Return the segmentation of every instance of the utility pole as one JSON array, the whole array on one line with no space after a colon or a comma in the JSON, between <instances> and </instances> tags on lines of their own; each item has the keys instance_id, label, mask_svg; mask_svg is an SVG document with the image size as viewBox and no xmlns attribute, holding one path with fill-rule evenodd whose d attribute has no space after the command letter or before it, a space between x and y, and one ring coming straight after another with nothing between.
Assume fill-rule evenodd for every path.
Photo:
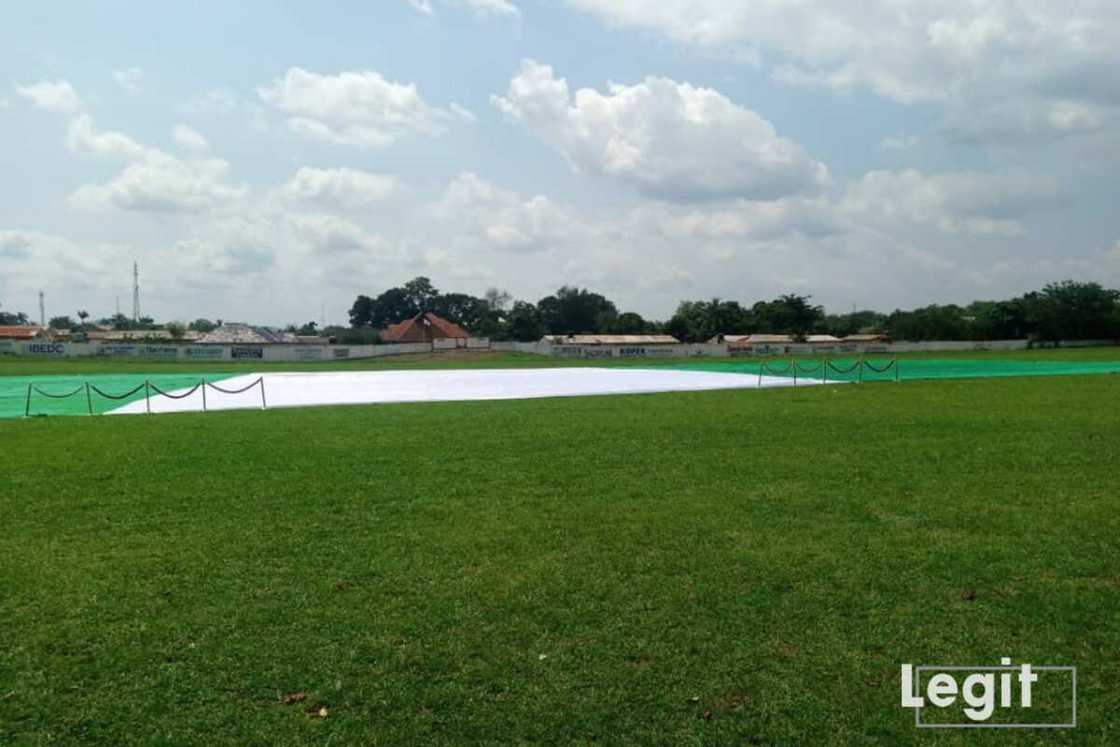
<instances>
[{"instance_id":1,"label":"utility pole","mask_svg":"<svg viewBox=\"0 0 1120 747\"><path fill-rule=\"evenodd\" d=\"M46 326L45 304L44 299L44 292L40 289L39 294L40 326L45 328Z\"/></svg>"},{"instance_id":2,"label":"utility pole","mask_svg":"<svg viewBox=\"0 0 1120 747\"><path fill-rule=\"evenodd\" d=\"M138 263L134 261L133 276L133 322L138 322L141 316L140 303L140 293L139 280Z\"/></svg>"}]
</instances>

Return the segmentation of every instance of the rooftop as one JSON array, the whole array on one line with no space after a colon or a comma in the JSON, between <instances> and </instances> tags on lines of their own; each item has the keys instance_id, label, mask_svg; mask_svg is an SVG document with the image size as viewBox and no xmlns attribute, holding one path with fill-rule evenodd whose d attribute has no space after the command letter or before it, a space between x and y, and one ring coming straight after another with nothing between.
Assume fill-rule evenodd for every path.
<instances>
[{"instance_id":1,"label":"rooftop","mask_svg":"<svg viewBox=\"0 0 1120 747\"><path fill-rule=\"evenodd\" d=\"M44 332L44 328L34 325L5 325L0 327L0 338L7 339L32 339L38 336Z\"/></svg>"},{"instance_id":2,"label":"rooftop","mask_svg":"<svg viewBox=\"0 0 1120 747\"><path fill-rule=\"evenodd\" d=\"M389 325L381 331L380 337L383 342L393 342L401 340L416 324L423 324L429 326L438 331L441 335L432 335L447 338L470 338L469 333L459 325L429 312L425 312L398 323Z\"/></svg>"},{"instance_id":3,"label":"rooftop","mask_svg":"<svg viewBox=\"0 0 1120 747\"><path fill-rule=\"evenodd\" d=\"M679 340L671 335L553 335L545 338L553 343L562 344L598 345L644 345L667 344L679 344Z\"/></svg>"}]
</instances>

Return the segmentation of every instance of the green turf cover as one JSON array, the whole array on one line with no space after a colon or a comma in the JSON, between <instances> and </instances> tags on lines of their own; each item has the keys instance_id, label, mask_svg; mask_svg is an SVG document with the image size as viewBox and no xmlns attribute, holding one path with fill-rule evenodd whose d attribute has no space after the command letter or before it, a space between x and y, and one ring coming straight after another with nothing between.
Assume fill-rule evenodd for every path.
<instances>
[{"instance_id":1,"label":"green turf cover","mask_svg":"<svg viewBox=\"0 0 1120 747\"><path fill-rule=\"evenodd\" d=\"M866 358L861 367L859 358L809 358L749 361L740 360L720 362L685 362L671 367L683 370L697 370L744 374L793 377L795 367L797 378L833 381L904 381L946 379L1039 376L1054 376L1120 373L1120 362L1082 361L1074 360L1052 361L1024 361L993 359L989 360L902 358L896 359Z\"/></svg>"},{"instance_id":2,"label":"green turf cover","mask_svg":"<svg viewBox=\"0 0 1120 747\"><path fill-rule=\"evenodd\" d=\"M236 373L181 373L177 374L111 374L80 376L0 376L0 418L23 417L27 411L28 384L33 386L30 411L31 416L48 415L78 415L101 414L130 402L145 399L143 384L148 381L155 387L166 392L188 389L198 384L204 379L209 382L217 382L242 374ZM119 396L137 388L141 387L139 391L123 399L116 400L101 396L96 389L109 395ZM86 393L86 383L91 384L88 400ZM55 398L46 395L71 395L63 398Z\"/></svg>"}]
</instances>

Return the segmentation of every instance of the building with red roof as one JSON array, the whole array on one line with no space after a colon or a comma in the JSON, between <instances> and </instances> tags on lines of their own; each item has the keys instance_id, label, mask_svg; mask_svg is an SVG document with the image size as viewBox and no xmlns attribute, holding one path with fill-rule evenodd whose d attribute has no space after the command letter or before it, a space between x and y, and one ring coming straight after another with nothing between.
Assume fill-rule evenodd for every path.
<instances>
[{"instance_id":1,"label":"building with red roof","mask_svg":"<svg viewBox=\"0 0 1120 747\"><path fill-rule=\"evenodd\" d=\"M402 322L390 325L381 331L380 336L382 342L390 343L421 342L431 342L438 339L460 339L465 340L470 337L469 333L459 325L442 318L430 312L424 312Z\"/></svg>"},{"instance_id":2,"label":"building with red roof","mask_svg":"<svg viewBox=\"0 0 1120 747\"><path fill-rule=\"evenodd\" d=\"M0 339L8 340L27 341L35 340L47 336L47 332L42 327L33 325L13 325L9 326L0 326Z\"/></svg>"}]
</instances>

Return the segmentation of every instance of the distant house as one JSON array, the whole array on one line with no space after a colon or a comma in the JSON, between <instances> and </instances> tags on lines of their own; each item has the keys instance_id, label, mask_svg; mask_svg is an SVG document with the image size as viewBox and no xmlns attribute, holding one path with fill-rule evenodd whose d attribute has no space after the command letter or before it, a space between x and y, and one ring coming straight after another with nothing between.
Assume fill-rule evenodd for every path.
<instances>
[{"instance_id":1,"label":"distant house","mask_svg":"<svg viewBox=\"0 0 1120 747\"><path fill-rule=\"evenodd\" d=\"M833 345L842 343L842 340L832 335L822 334L817 334L815 335L808 335L806 338L806 342L810 344L822 344Z\"/></svg>"},{"instance_id":2,"label":"distant house","mask_svg":"<svg viewBox=\"0 0 1120 747\"><path fill-rule=\"evenodd\" d=\"M84 333L87 340L91 342L113 343L150 342L154 341L165 342L196 342L203 334L193 330L183 330L182 334L177 338L172 335L170 331L164 328L148 329L119 330L100 328L93 328Z\"/></svg>"},{"instance_id":3,"label":"distant house","mask_svg":"<svg viewBox=\"0 0 1120 747\"><path fill-rule=\"evenodd\" d=\"M739 340L734 344L747 346L756 345L777 345L790 344L794 343L794 339L791 335L779 334L753 334Z\"/></svg>"},{"instance_id":4,"label":"distant house","mask_svg":"<svg viewBox=\"0 0 1120 747\"><path fill-rule=\"evenodd\" d=\"M0 339L4 340L21 341L31 341L47 337L47 331L42 327L34 325L13 325L9 326L0 326Z\"/></svg>"},{"instance_id":5,"label":"distant house","mask_svg":"<svg viewBox=\"0 0 1120 747\"><path fill-rule=\"evenodd\" d=\"M670 335L583 335L571 334L546 336L545 340L554 344L561 344L591 346L598 345L631 345L644 346L673 345L680 344L678 339Z\"/></svg>"},{"instance_id":6,"label":"distant house","mask_svg":"<svg viewBox=\"0 0 1120 747\"><path fill-rule=\"evenodd\" d=\"M391 324L380 332L381 342L392 343L431 342L438 339L452 339L465 341L471 336L463 327L440 317L430 312L425 312L396 324Z\"/></svg>"},{"instance_id":7,"label":"distant house","mask_svg":"<svg viewBox=\"0 0 1120 747\"><path fill-rule=\"evenodd\" d=\"M864 344L873 343L888 343L892 341L888 334L857 334L855 335L849 335L843 338L843 342L848 343Z\"/></svg>"},{"instance_id":8,"label":"distant house","mask_svg":"<svg viewBox=\"0 0 1120 747\"><path fill-rule=\"evenodd\" d=\"M323 338L307 336L300 336L290 332L276 331L265 328L255 327L245 323L227 322L200 336L195 342L202 344L262 345L277 344L322 344Z\"/></svg>"},{"instance_id":9,"label":"distant house","mask_svg":"<svg viewBox=\"0 0 1120 747\"><path fill-rule=\"evenodd\" d=\"M750 335L733 335L723 337L733 355L751 351L778 352L783 352L786 346L794 343L793 337L789 335L771 334L754 334Z\"/></svg>"}]
</instances>

